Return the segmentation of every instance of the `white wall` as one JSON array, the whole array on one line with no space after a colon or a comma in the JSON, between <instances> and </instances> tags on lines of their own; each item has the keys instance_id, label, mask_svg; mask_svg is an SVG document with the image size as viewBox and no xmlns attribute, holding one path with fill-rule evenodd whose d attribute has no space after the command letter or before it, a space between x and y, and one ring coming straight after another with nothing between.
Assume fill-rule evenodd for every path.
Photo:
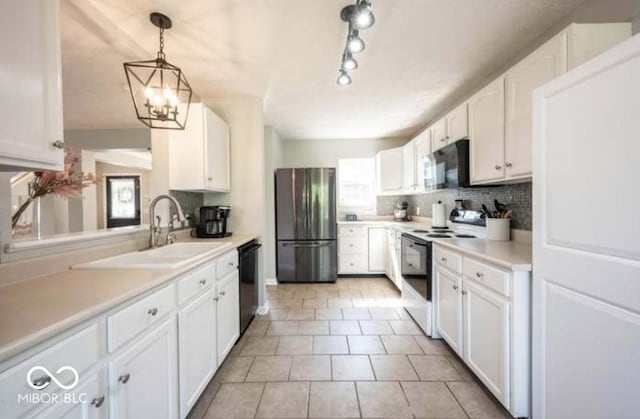
<instances>
[{"instance_id":1,"label":"white wall","mask_svg":"<svg viewBox=\"0 0 640 419\"><path fill-rule=\"evenodd\" d=\"M338 160L341 158L357 158L374 157L377 152L384 149L400 146L406 143L408 139L360 139L356 140L287 140L283 141L283 167L337 167Z\"/></svg>"},{"instance_id":2,"label":"white wall","mask_svg":"<svg viewBox=\"0 0 640 419\"><path fill-rule=\"evenodd\" d=\"M247 233L259 236L261 240L265 238L265 162L263 104L259 97L242 97L218 99L218 98L203 99L202 102L228 123L230 129L231 179L231 192L224 194L204 194L204 205L210 205L227 204L231 206L229 229L235 234ZM259 304L264 305L264 257L261 258L260 271Z\"/></svg>"},{"instance_id":3,"label":"white wall","mask_svg":"<svg viewBox=\"0 0 640 419\"><path fill-rule=\"evenodd\" d=\"M264 178L266 198L265 219L265 234L263 242L264 249L265 277L268 281L276 279L276 265L275 228L275 202L274 173L275 169L282 167L283 155L283 143L276 129L271 126L266 126L264 135L265 147L265 174Z\"/></svg>"}]
</instances>

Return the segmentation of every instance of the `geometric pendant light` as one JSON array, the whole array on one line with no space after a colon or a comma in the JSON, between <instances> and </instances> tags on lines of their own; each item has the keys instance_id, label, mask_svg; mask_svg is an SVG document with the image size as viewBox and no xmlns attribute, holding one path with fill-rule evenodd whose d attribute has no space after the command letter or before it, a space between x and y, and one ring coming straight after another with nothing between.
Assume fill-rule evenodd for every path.
<instances>
[{"instance_id":1,"label":"geometric pendant light","mask_svg":"<svg viewBox=\"0 0 640 419\"><path fill-rule=\"evenodd\" d=\"M147 126L153 129L174 129L181 130L185 128L192 96L192 90L184 74L179 67L171 64L166 60L164 49L164 30L172 27L171 19L163 14L154 12L150 14L150 20L159 30L159 50L156 58L152 60L129 62L123 64L130 92L138 119Z\"/></svg>"}]
</instances>

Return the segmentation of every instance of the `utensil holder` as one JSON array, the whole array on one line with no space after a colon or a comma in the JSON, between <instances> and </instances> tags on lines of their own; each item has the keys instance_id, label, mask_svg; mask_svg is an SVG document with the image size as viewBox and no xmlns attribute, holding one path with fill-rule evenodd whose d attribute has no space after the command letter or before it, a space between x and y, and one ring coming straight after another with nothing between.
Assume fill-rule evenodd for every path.
<instances>
[{"instance_id":1,"label":"utensil holder","mask_svg":"<svg viewBox=\"0 0 640 419\"><path fill-rule=\"evenodd\" d=\"M510 241L510 219L506 218L486 218L487 235L487 239L491 240L500 241Z\"/></svg>"}]
</instances>

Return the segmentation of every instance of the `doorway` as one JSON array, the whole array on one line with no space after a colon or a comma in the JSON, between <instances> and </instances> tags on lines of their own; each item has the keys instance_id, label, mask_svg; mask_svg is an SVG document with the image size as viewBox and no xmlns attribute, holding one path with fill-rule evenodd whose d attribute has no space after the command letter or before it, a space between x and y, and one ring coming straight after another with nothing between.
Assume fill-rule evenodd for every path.
<instances>
[{"instance_id":1,"label":"doorway","mask_svg":"<svg viewBox=\"0 0 640 419\"><path fill-rule=\"evenodd\" d=\"M105 175L106 199L106 227L109 228L138 225L141 225L140 196L140 175Z\"/></svg>"}]
</instances>

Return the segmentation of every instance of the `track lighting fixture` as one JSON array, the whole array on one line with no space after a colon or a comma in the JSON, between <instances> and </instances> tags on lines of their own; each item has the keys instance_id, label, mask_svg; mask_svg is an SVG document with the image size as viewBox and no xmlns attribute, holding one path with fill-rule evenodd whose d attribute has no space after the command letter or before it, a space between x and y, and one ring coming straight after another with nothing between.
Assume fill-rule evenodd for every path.
<instances>
[{"instance_id":1,"label":"track lighting fixture","mask_svg":"<svg viewBox=\"0 0 640 419\"><path fill-rule=\"evenodd\" d=\"M365 44L359 33L360 30L367 29L371 27L375 22L375 18L371 10L371 4L370 0L356 0L355 4L344 7L341 11L340 15L342 20L348 23L348 32L346 45L342 57L342 63L340 73L337 81L339 85L347 85L351 84L351 78L346 71L358 69L358 63L353 57L354 54L361 53L365 48Z\"/></svg>"}]
</instances>

